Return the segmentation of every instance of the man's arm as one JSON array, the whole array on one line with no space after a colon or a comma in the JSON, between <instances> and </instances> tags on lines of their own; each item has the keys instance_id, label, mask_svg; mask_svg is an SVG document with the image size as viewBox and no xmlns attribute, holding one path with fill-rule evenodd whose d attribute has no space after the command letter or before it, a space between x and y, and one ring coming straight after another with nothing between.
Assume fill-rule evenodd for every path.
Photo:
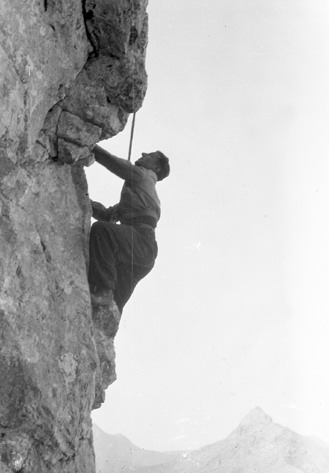
<instances>
[{"instance_id":1,"label":"man's arm","mask_svg":"<svg viewBox=\"0 0 329 473\"><path fill-rule=\"evenodd\" d=\"M96 219L97 220L105 220L106 211L106 207L100 203L95 201L90 200L90 201L92 208L92 217Z\"/></svg>"},{"instance_id":2,"label":"man's arm","mask_svg":"<svg viewBox=\"0 0 329 473\"><path fill-rule=\"evenodd\" d=\"M132 179L133 175L136 171L136 167L131 163L127 160L117 157L104 150L100 146L96 145L93 150L95 157L96 161L102 165L111 172L123 179L126 180Z\"/></svg>"},{"instance_id":3,"label":"man's arm","mask_svg":"<svg viewBox=\"0 0 329 473\"><path fill-rule=\"evenodd\" d=\"M115 205L111 207L107 208L103 205L101 203L90 200L92 207L92 217L96 219L97 220L107 222L114 222L116 223L119 219L119 211L118 204Z\"/></svg>"}]
</instances>

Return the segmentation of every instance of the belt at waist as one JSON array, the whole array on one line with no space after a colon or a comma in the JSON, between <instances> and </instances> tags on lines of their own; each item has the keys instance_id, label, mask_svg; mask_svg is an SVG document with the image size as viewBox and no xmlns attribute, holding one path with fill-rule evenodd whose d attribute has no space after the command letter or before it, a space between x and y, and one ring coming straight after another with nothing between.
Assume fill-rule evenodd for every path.
<instances>
[{"instance_id":1,"label":"belt at waist","mask_svg":"<svg viewBox=\"0 0 329 473\"><path fill-rule=\"evenodd\" d=\"M129 220L124 219L124 221L121 220L121 223L134 226L142 227L149 227L153 229L155 228L157 224L157 220L153 217L147 216L144 216L140 217L133 217Z\"/></svg>"},{"instance_id":2,"label":"belt at waist","mask_svg":"<svg viewBox=\"0 0 329 473\"><path fill-rule=\"evenodd\" d=\"M138 223L140 224L133 224L134 227L143 228L147 228L153 231L155 230L154 227L153 227L150 225L142 223Z\"/></svg>"}]
</instances>

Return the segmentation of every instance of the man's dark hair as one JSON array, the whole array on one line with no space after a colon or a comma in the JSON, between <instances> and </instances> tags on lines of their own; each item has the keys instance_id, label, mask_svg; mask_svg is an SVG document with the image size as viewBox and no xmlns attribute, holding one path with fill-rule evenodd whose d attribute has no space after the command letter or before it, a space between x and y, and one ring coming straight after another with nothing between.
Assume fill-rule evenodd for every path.
<instances>
[{"instance_id":1,"label":"man's dark hair","mask_svg":"<svg viewBox=\"0 0 329 473\"><path fill-rule=\"evenodd\" d=\"M160 181L169 176L170 172L169 159L160 151L156 151L159 163L161 167L160 171L157 172L158 181Z\"/></svg>"}]
</instances>

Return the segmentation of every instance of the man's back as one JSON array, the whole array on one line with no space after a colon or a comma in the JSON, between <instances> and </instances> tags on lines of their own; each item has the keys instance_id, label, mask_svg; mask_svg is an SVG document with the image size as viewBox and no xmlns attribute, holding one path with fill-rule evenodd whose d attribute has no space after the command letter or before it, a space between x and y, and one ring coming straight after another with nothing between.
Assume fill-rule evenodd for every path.
<instances>
[{"instance_id":1,"label":"man's back","mask_svg":"<svg viewBox=\"0 0 329 473\"><path fill-rule=\"evenodd\" d=\"M160 217L160 201L155 186L157 181L157 177L154 171L141 167L135 166L134 178L129 181L125 181L121 194L118 210L121 223L125 224L129 224L135 219L152 218L153 224L152 226L155 227Z\"/></svg>"}]
</instances>

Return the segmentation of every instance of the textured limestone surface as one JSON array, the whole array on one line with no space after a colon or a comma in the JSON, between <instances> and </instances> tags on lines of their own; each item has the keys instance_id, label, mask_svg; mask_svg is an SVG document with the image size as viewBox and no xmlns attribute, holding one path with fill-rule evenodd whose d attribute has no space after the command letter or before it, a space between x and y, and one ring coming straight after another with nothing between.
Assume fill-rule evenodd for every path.
<instances>
[{"instance_id":1,"label":"textured limestone surface","mask_svg":"<svg viewBox=\"0 0 329 473\"><path fill-rule=\"evenodd\" d=\"M91 473L95 470L90 415L92 407L98 407L104 399L104 390L115 378L113 339L121 317L114 304L108 310L92 311L87 279L88 257L88 242L91 212L83 167L93 162L92 147L100 140L112 137L123 129L130 113L142 105L146 90L145 56L147 39L147 0L0 0L0 210L1 214L0 241L0 472L45 473Z\"/></svg>"}]
</instances>

